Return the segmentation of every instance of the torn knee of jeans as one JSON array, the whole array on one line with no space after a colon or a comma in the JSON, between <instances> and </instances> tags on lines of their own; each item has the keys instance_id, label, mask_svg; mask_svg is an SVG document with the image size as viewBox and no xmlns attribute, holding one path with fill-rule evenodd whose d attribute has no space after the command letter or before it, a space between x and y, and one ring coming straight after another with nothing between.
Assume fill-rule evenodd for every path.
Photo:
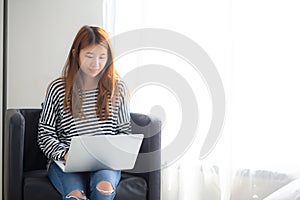
<instances>
[{"instance_id":1,"label":"torn knee of jeans","mask_svg":"<svg viewBox=\"0 0 300 200\"><path fill-rule=\"evenodd\" d=\"M105 194L112 194L114 191L114 189L111 183L107 181L100 181L96 187L96 188L100 193Z\"/></svg>"},{"instance_id":2,"label":"torn knee of jeans","mask_svg":"<svg viewBox=\"0 0 300 200\"><path fill-rule=\"evenodd\" d=\"M113 190L105 190L99 189L97 186L97 189L100 193L105 194L111 194L115 191Z\"/></svg>"},{"instance_id":3,"label":"torn knee of jeans","mask_svg":"<svg viewBox=\"0 0 300 200\"><path fill-rule=\"evenodd\" d=\"M87 199L83 191L77 190L75 190L71 192L65 197L68 198L74 198L80 200L78 199L83 200L87 200Z\"/></svg>"}]
</instances>

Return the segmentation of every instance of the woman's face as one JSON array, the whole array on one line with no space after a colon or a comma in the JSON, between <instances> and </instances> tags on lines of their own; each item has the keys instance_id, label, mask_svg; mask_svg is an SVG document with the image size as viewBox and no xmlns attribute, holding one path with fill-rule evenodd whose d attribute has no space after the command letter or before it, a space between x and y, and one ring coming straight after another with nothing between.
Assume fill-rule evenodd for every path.
<instances>
[{"instance_id":1,"label":"woman's face","mask_svg":"<svg viewBox=\"0 0 300 200\"><path fill-rule=\"evenodd\" d=\"M79 60L80 68L84 74L85 78L95 78L103 69L104 68L107 61L108 54L107 53L107 49L103 46L99 44L94 44L96 45L91 45L84 48L80 50L79 56Z\"/></svg>"}]
</instances>

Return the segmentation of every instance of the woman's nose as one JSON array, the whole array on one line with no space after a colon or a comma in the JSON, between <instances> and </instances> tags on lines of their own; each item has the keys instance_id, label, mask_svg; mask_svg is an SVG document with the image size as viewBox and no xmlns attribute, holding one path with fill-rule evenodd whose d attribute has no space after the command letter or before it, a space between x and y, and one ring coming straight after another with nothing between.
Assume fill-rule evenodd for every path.
<instances>
[{"instance_id":1,"label":"woman's nose","mask_svg":"<svg viewBox=\"0 0 300 200\"><path fill-rule=\"evenodd\" d=\"M99 67L100 65L100 63L98 59L96 58L92 60L94 61L93 62L92 61L93 67Z\"/></svg>"}]
</instances>

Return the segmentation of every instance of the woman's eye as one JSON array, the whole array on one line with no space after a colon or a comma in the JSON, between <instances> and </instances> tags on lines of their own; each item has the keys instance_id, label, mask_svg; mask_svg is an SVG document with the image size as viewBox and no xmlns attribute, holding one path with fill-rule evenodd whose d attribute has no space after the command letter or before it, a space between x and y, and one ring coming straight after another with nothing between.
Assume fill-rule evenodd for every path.
<instances>
[{"instance_id":1,"label":"woman's eye","mask_svg":"<svg viewBox=\"0 0 300 200\"><path fill-rule=\"evenodd\" d=\"M93 56L91 55L86 55L87 58L93 58Z\"/></svg>"},{"instance_id":2,"label":"woman's eye","mask_svg":"<svg viewBox=\"0 0 300 200\"><path fill-rule=\"evenodd\" d=\"M107 57L99 57L99 59L105 59Z\"/></svg>"}]
</instances>

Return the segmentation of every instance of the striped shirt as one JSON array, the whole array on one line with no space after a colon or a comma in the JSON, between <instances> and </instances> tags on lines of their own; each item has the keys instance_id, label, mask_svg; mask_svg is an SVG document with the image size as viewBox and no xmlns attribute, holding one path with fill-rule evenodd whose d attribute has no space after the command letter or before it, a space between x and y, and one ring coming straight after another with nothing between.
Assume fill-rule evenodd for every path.
<instances>
[{"instance_id":1,"label":"striped shirt","mask_svg":"<svg viewBox=\"0 0 300 200\"><path fill-rule=\"evenodd\" d=\"M75 117L70 114L70 112L64 110L63 105L65 94L64 82L60 79L57 79L50 84L43 104L38 127L38 143L41 149L48 158L58 160L63 159L63 157L69 149L71 138L75 136L88 136L108 134L118 134L122 133L127 134L131 134L130 115L128 98L124 97L122 94L126 93L126 87L123 81L119 81L117 86L119 91L116 95L116 101L114 107L110 101L109 105L109 109L112 113L107 120L101 120L97 117L95 108L97 100L98 89L89 90L83 91L80 95L84 96L82 104L82 109L84 113L84 118ZM103 110L102 114L104 114Z\"/></svg>"}]
</instances>

